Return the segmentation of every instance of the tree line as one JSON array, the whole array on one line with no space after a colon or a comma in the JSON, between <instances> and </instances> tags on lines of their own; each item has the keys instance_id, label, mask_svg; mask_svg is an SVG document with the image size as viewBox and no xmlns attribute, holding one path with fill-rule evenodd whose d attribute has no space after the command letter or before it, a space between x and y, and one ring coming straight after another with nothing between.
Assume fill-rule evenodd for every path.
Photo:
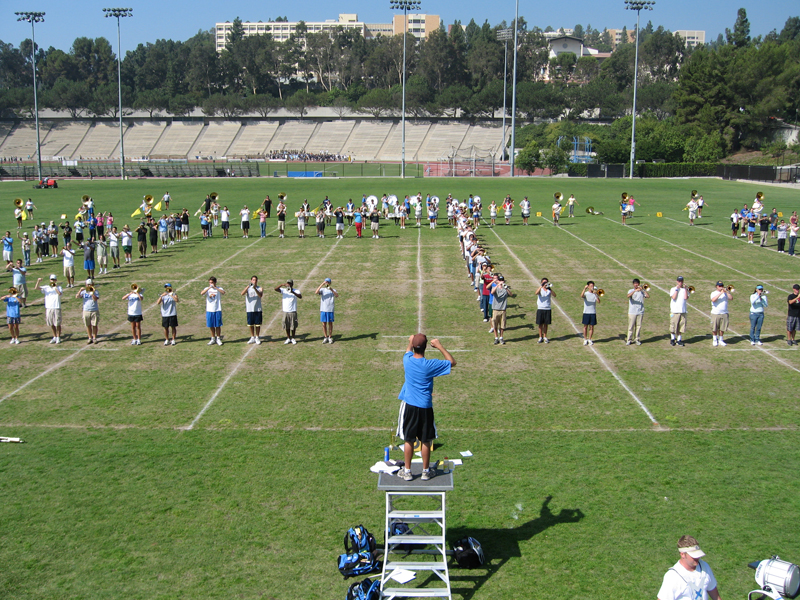
<instances>
[{"instance_id":1,"label":"tree line","mask_svg":"<svg viewBox=\"0 0 800 600\"><path fill-rule=\"evenodd\" d=\"M282 106L302 117L313 106L330 106L340 117L356 110L379 118L400 112L404 35L364 38L360 32L336 27L331 32L312 33L301 23L286 42L276 42L270 34L246 36L240 18L233 21L224 51L216 52L213 32L201 31L187 41L159 40L126 53L121 66L123 111L140 110L151 115L185 115L199 107L207 116L269 115ZM751 39L745 10L741 8L733 28L721 39L691 51L679 36L649 23L639 31L640 55L637 108L656 122L680 127L683 140L698 139L719 154L759 144L770 119L796 119L800 80L800 17L790 17L782 31ZM447 31L442 27L420 42L408 33L406 64L406 111L414 117L444 116L474 119L493 117L503 106L505 44L498 39L498 31L509 27L506 23L477 25L474 20L464 27L457 21ZM582 121L588 118L612 120L631 114L635 46L623 31L622 42L602 63L594 57L563 53L551 59L544 31L521 20L515 24L519 32L517 102L518 118L531 121L552 120ZM77 38L69 50L35 48L40 105L67 112L73 116L118 116L116 58L106 38ZM31 42L25 39L18 48L0 41L0 111L7 116L31 116L33 109ZM576 25L575 33L588 47L611 50L609 31ZM510 113L512 43L509 43L506 103Z\"/></svg>"}]
</instances>

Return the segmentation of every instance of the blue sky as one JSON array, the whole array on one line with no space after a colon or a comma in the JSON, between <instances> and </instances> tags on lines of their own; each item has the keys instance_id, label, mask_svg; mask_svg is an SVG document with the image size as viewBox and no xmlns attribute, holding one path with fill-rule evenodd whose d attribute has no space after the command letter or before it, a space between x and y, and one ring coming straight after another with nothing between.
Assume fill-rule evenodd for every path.
<instances>
[{"instance_id":1,"label":"blue sky","mask_svg":"<svg viewBox=\"0 0 800 600\"><path fill-rule=\"evenodd\" d=\"M216 2L200 3L183 0L131 0L126 4L113 4L95 0L68 2L61 0L5 0L0 9L0 41L17 45L30 35L30 24L16 21L15 11L42 11L46 13L45 22L36 25L36 42L45 48L52 46L67 51L76 37L107 37L116 51L116 19L104 18L101 8L123 6L134 8L134 17L122 19L122 47L125 52L139 44L162 38L184 41L200 30L212 29L216 22L232 21L238 15L242 20L265 21L281 16L294 20L319 21L337 18L339 13L357 13L360 20L370 22L390 22L393 12L389 7L389 0L350 0L334 3L321 0L303 0L286 5L243 0L229 4ZM642 25L650 19L656 27L661 25L670 30L697 29L706 31L707 40L713 40L727 28L732 28L738 8L745 7L751 26L751 36L763 35L774 29L780 31L789 16L800 16L800 3L796 0L657 0L654 11L642 11ZM520 0L520 14L532 25L557 28L591 24L596 29L635 27L635 12L625 10L624 0L573 0L561 3ZM461 0L457 2L422 0L422 12L440 15L446 25L460 19L465 26L472 18L480 25L487 19L492 26L505 19L509 23L514 17L515 1Z\"/></svg>"}]
</instances>

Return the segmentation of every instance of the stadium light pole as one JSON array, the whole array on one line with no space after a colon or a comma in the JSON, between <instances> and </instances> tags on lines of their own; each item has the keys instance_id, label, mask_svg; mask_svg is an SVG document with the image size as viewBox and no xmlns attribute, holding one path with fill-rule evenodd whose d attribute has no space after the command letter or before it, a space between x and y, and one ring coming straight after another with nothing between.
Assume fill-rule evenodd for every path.
<instances>
[{"instance_id":1,"label":"stadium light pole","mask_svg":"<svg viewBox=\"0 0 800 600\"><path fill-rule=\"evenodd\" d=\"M37 158L38 182L41 183L42 179L41 149L40 140L38 105L37 83L36 74L36 59L35 55L36 51L35 36L35 23L44 21L45 12L14 12L18 17L17 21L23 21L31 23L32 33L32 52L33 84L35 111L35 119L37 139Z\"/></svg>"},{"instance_id":2,"label":"stadium light pole","mask_svg":"<svg viewBox=\"0 0 800 600\"><path fill-rule=\"evenodd\" d=\"M635 154L635 148L636 144L635 137L636 115L637 86L638 74L638 54L640 27L640 10L653 10L654 0L625 0L626 9L637 11L636 41L633 100L632 125L630 163L630 174L629 178L632 179L634 174Z\"/></svg>"},{"instance_id":3,"label":"stadium light pole","mask_svg":"<svg viewBox=\"0 0 800 600\"><path fill-rule=\"evenodd\" d=\"M512 29L509 28L497 30L497 36L498 40L503 41L505 46L504 57L504 77L503 100L502 140L501 151L501 160L503 159L505 152L505 147L506 143L505 139L506 131L506 117L507 109L506 105L507 93L507 74L508 42L512 36Z\"/></svg>"},{"instance_id":4,"label":"stadium light pole","mask_svg":"<svg viewBox=\"0 0 800 600\"><path fill-rule=\"evenodd\" d=\"M390 0L390 5L391 9L402 10L404 14L403 49L402 89L402 111L401 122L402 138L401 161L401 178L405 178L405 114L406 84L406 41L408 30L408 24L407 15L409 10L420 8L421 0Z\"/></svg>"},{"instance_id":5,"label":"stadium light pole","mask_svg":"<svg viewBox=\"0 0 800 600\"><path fill-rule=\"evenodd\" d=\"M517 61L518 37L519 27L518 23L519 17L519 0L516 0L516 7L514 25L514 53L512 83L512 110L510 163L510 176L514 178L515 162L515 128L516 104Z\"/></svg>"},{"instance_id":6,"label":"stadium light pole","mask_svg":"<svg viewBox=\"0 0 800 600\"><path fill-rule=\"evenodd\" d=\"M103 8L104 17L116 17L118 26L118 49L117 53L118 63L118 99L120 143L120 157L121 179L125 180L125 167L123 135L122 109L121 86L121 55L122 51L121 47L120 18L128 17L132 17L132 8Z\"/></svg>"}]
</instances>

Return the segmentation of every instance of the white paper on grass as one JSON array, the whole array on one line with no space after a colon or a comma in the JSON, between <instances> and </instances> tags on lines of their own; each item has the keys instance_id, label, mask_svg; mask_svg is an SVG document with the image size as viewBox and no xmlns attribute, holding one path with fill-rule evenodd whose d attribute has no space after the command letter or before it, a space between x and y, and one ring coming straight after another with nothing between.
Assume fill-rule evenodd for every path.
<instances>
[{"instance_id":1,"label":"white paper on grass","mask_svg":"<svg viewBox=\"0 0 800 600\"><path fill-rule=\"evenodd\" d=\"M399 470L399 467L394 465L389 465L383 461L379 461L370 467L370 471L376 473L385 472L390 473L394 473Z\"/></svg>"},{"instance_id":2,"label":"white paper on grass","mask_svg":"<svg viewBox=\"0 0 800 600\"><path fill-rule=\"evenodd\" d=\"M450 461L454 465L462 465L463 463L462 459L454 459Z\"/></svg>"},{"instance_id":3,"label":"white paper on grass","mask_svg":"<svg viewBox=\"0 0 800 600\"><path fill-rule=\"evenodd\" d=\"M459 453L464 457L472 457L473 455L471 451L463 451Z\"/></svg>"},{"instance_id":4,"label":"white paper on grass","mask_svg":"<svg viewBox=\"0 0 800 600\"><path fill-rule=\"evenodd\" d=\"M415 577L415 573L411 571L404 569L396 569L390 574L389 578L393 579L399 583L404 584L414 579Z\"/></svg>"}]
</instances>

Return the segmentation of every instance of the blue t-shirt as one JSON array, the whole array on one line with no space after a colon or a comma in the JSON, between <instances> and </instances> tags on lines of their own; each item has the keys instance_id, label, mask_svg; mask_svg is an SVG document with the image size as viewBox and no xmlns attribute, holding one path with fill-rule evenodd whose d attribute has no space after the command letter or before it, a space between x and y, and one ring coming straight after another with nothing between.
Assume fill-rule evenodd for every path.
<instances>
[{"instance_id":1,"label":"blue t-shirt","mask_svg":"<svg viewBox=\"0 0 800 600\"><path fill-rule=\"evenodd\" d=\"M356 212L354 215L354 219L355 223L362 223L362 216L361 212Z\"/></svg>"},{"instance_id":2,"label":"blue t-shirt","mask_svg":"<svg viewBox=\"0 0 800 600\"><path fill-rule=\"evenodd\" d=\"M3 250L9 252L13 251L13 238L9 237L3 237L2 241L3 243Z\"/></svg>"},{"instance_id":3,"label":"blue t-shirt","mask_svg":"<svg viewBox=\"0 0 800 600\"><path fill-rule=\"evenodd\" d=\"M403 361L405 376L405 381L398 398L404 401L408 404L422 408L432 408L432 401L433 381L435 377L451 374L451 364L448 360L420 358L414 358L411 351L404 354Z\"/></svg>"},{"instance_id":4,"label":"blue t-shirt","mask_svg":"<svg viewBox=\"0 0 800 600\"><path fill-rule=\"evenodd\" d=\"M20 318L20 306L21 304L18 298L14 297L10 297L3 300L7 303L7 318Z\"/></svg>"},{"instance_id":5,"label":"blue t-shirt","mask_svg":"<svg viewBox=\"0 0 800 600\"><path fill-rule=\"evenodd\" d=\"M158 228L159 232L167 232L168 228L167 222L166 220L162 218L158 223Z\"/></svg>"}]
</instances>

